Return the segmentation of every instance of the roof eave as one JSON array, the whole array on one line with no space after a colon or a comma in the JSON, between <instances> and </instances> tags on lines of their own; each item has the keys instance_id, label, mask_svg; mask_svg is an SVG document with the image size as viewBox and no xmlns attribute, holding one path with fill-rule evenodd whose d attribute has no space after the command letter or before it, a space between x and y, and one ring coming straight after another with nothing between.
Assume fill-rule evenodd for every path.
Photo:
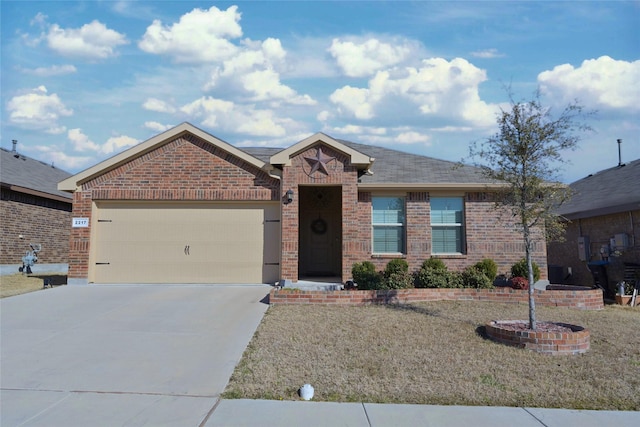
<instances>
[{"instance_id":1,"label":"roof eave","mask_svg":"<svg viewBox=\"0 0 640 427\"><path fill-rule=\"evenodd\" d=\"M640 210L640 201L619 205L604 207L599 208L565 213L566 212L561 212L558 214L569 220L574 220L614 214L638 210Z\"/></svg>"},{"instance_id":2,"label":"roof eave","mask_svg":"<svg viewBox=\"0 0 640 427\"><path fill-rule=\"evenodd\" d=\"M72 203L72 199L70 197L66 197L59 195L49 193L24 187L15 185L2 183L1 186L15 192L32 195L44 198L63 202L68 203Z\"/></svg>"},{"instance_id":3,"label":"roof eave","mask_svg":"<svg viewBox=\"0 0 640 427\"><path fill-rule=\"evenodd\" d=\"M504 184L471 183L470 183L426 183L358 183L358 189L375 190L407 189L414 190L462 190L487 191L496 190L500 188L504 188Z\"/></svg>"}]
</instances>

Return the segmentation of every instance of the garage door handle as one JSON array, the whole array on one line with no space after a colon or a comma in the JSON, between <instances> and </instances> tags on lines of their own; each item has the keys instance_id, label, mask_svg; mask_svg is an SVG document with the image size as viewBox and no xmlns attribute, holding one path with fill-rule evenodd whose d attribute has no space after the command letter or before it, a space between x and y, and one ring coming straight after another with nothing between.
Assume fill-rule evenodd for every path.
<instances>
[{"instance_id":1,"label":"garage door handle","mask_svg":"<svg viewBox=\"0 0 640 427\"><path fill-rule=\"evenodd\" d=\"M190 255L189 250L190 250L190 246L188 245L186 245L184 249L185 256L186 255Z\"/></svg>"}]
</instances>

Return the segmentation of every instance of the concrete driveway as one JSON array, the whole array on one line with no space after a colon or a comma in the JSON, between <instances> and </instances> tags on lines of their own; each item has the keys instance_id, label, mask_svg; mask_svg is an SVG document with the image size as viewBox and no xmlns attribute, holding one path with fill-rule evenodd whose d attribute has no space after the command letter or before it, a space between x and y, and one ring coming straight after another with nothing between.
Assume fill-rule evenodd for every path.
<instances>
[{"instance_id":1,"label":"concrete driveway","mask_svg":"<svg viewBox=\"0 0 640 427\"><path fill-rule=\"evenodd\" d=\"M206 419L221 393L268 306L263 301L270 288L265 285L209 285L98 285L94 286L64 286L0 300L0 389L0 426L162 426L198 426Z\"/></svg>"}]
</instances>

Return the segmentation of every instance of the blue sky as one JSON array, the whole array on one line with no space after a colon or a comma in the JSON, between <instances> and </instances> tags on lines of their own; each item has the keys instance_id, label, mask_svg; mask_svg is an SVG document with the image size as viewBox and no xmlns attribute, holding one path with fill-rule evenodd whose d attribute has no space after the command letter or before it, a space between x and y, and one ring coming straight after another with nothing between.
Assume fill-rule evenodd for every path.
<instances>
[{"instance_id":1,"label":"blue sky","mask_svg":"<svg viewBox=\"0 0 640 427\"><path fill-rule=\"evenodd\" d=\"M255 2L129 1L1 1L1 146L10 149L12 139L18 140L18 151L75 173L185 121L237 146L286 147L319 131L334 137L455 161L467 157L469 144L496 133L495 115L508 100L504 87L510 85L517 99L530 99L537 88L541 89L543 103L558 112L574 99L599 115L589 122L595 132L584 134L578 150L565 154L572 162L559 176L566 183L618 164L617 139L622 139L623 162L640 158L640 2L497 2L267 1Z\"/></svg>"}]
</instances>

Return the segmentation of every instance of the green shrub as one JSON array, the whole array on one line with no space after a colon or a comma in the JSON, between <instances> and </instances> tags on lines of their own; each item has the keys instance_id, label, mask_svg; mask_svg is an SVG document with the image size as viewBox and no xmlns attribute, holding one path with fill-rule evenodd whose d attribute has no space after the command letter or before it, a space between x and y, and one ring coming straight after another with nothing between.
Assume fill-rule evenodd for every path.
<instances>
[{"instance_id":1,"label":"green shrub","mask_svg":"<svg viewBox=\"0 0 640 427\"><path fill-rule=\"evenodd\" d=\"M414 276L407 271L401 271L399 272L394 272L384 279L384 289L405 289L414 287Z\"/></svg>"},{"instance_id":2,"label":"green shrub","mask_svg":"<svg viewBox=\"0 0 640 427\"><path fill-rule=\"evenodd\" d=\"M527 264L526 259L523 258L511 267L511 273L512 277L519 277L528 278L529 277ZM532 264L534 276L534 282L537 282L540 278L540 270L537 264L532 261Z\"/></svg>"},{"instance_id":3,"label":"green shrub","mask_svg":"<svg viewBox=\"0 0 640 427\"><path fill-rule=\"evenodd\" d=\"M352 267L352 277L354 281L358 286L358 289L363 290L372 290L379 289L381 284L381 275L377 272L374 264L368 261L365 261L361 263L354 263Z\"/></svg>"},{"instance_id":4,"label":"green shrub","mask_svg":"<svg viewBox=\"0 0 640 427\"><path fill-rule=\"evenodd\" d=\"M438 271L447 271L447 267L445 263L440 259L436 258L429 258L422 263L421 269L432 269Z\"/></svg>"},{"instance_id":5,"label":"green shrub","mask_svg":"<svg viewBox=\"0 0 640 427\"><path fill-rule=\"evenodd\" d=\"M494 260L487 258L479 262L474 265L475 268L483 272L489 279L493 284L493 282L497 276L498 269L497 265Z\"/></svg>"},{"instance_id":6,"label":"green shrub","mask_svg":"<svg viewBox=\"0 0 640 427\"><path fill-rule=\"evenodd\" d=\"M415 287L422 288L456 288L463 287L459 273L454 272L450 272L446 270L439 270L431 268L422 268L415 276Z\"/></svg>"},{"instance_id":7,"label":"green shrub","mask_svg":"<svg viewBox=\"0 0 640 427\"><path fill-rule=\"evenodd\" d=\"M493 288L493 282L486 276L484 272L473 266L472 266L465 269L461 274L462 279L463 287L468 288L483 289L489 288Z\"/></svg>"},{"instance_id":8,"label":"green shrub","mask_svg":"<svg viewBox=\"0 0 640 427\"><path fill-rule=\"evenodd\" d=\"M403 273L408 272L409 267L407 261L403 259L397 258L399 259L393 259L388 262L385 269L384 274L388 279L392 275L396 273Z\"/></svg>"}]
</instances>

